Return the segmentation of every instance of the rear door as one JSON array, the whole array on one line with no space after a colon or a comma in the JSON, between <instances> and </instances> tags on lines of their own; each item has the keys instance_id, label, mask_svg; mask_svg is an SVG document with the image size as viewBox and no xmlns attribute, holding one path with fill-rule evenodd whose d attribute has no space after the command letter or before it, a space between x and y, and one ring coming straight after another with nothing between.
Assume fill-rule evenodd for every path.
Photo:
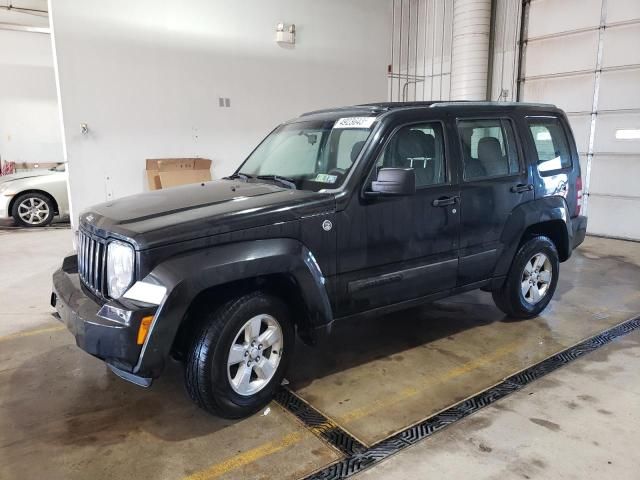
<instances>
[{"instance_id":1,"label":"rear door","mask_svg":"<svg viewBox=\"0 0 640 480\"><path fill-rule=\"evenodd\" d=\"M461 212L460 257L457 286L472 284L491 277L498 257L502 249L500 238L508 217L517 206L534 198L533 186L530 181L520 142L516 133L516 125L511 117L503 115L485 115L469 117L457 117L456 128L459 137L458 150L461 185Z\"/></svg>"}]
</instances>

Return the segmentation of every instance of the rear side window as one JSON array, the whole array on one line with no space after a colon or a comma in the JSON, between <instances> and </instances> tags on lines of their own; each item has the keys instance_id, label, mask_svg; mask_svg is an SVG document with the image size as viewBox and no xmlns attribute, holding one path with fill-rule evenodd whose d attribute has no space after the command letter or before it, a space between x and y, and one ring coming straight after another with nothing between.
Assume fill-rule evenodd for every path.
<instances>
[{"instance_id":1,"label":"rear side window","mask_svg":"<svg viewBox=\"0 0 640 480\"><path fill-rule=\"evenodd\" d=\"M568 168L572 166L571 156L568 143L565 132L558 118L548 117L543 118L527 118L528 125L536 148L537 156L537 165L538 171L542 173L557 170Z\"/></svg>"},{"instance_id":2,"label":"rear side window","mask_svg":"<svg viewBox=\"0 0 640 480\"><path fill-rule=\"evenodd\" d=\"M520 168L515 143L513 128L510 121L502 119L477 119L472 120L458 120L458 130L462 144L464 163L464 180L473 180L483 178L512 175L519 172Z\"/></svg>"}]
</instances>

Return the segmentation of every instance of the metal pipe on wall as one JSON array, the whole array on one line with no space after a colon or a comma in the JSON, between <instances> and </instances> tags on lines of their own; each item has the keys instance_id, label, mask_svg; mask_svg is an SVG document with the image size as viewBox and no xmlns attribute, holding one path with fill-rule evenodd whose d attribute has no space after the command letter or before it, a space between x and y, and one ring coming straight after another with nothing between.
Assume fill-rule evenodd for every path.
<instances>
[{"instance_id":1,"label":"metal pipe on wall","mask_svg":"<svg viewBox=\"0 0 640 480\"><path fill-rule=\"evenodd\" d=\"M453 23L452 67L451 76L451 98L455 100L486 100L489 69L489 50L491 19L491 0L454 0Z\"/></svg>"},{"instance_id":2,"label":"metal pipe on wall","mask_svg":"<svg viewBox=\"0 0 640 480\"><path fill-rule=\"evenodd\" d=\"M393 82L394 84L393 75L395 69L394 48L395 44L396 24L396 0L393 0L392 7L392 20L391 43L391 59L389 75L389 89L390 87L389 96L389 100L393 102Z\"/></svg>"},{"instance_id":3,"label":"metal pipe on wall","mask_svg":"<svg viewBox=\"0 0 640 480\"><path fill-rule=\"evenodd\" d=\"M445 89L445 77L449 76L447 83L451 91L450 59L453 34L453 9L448 7L454 3L449 0L394 0L392 6L392 24L393 28L391 54L391 70L388 75L391 85L389 89L389 99L395 101L450 99L449 94ZM430 85L425 85L428 79ZM418 83L422 83L421 90Z\"/></svg>"},{"instance_id":4,"label":"metal pipe on wall","mask_svg":"<svg viewBox=\"0 0 640 480\"><path fill-rule=\"evenodd\" d=\"M401 88L401 79L402 57L402 53L403 37L402 39L404 19L403 14L403 8L404 0L400 0L400 16L399 29L398 33L399 37L398 46L399 46L398 63L398 80L397 84L398 100L400 100Z\"/></svg>"}]
</instances>

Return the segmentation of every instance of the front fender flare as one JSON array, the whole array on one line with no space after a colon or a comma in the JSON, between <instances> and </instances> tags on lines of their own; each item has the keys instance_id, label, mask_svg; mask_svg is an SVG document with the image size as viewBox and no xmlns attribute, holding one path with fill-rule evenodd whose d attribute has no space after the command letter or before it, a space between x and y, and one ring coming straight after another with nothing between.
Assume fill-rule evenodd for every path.
<instances>
[{"instance_id":1,"label":"front fender flare","mask_svg":"<svg viewBox=\"0 0 640 480\"><path fill-rule=\"evenodd\" d=\"M332 320L332 311L325 284L325 279L312 253L299 241L285 238L240 242L197 250L169 259L154 268L144 281L160 284L167 288L167 293L154 318L134 373L157 377L163 369L179 327L194 299L205 290L231 282L251 279L270 274L287 274L293 276L307 309L310 326L317 327L330 324Z\"/></svg>"}]
</instances>

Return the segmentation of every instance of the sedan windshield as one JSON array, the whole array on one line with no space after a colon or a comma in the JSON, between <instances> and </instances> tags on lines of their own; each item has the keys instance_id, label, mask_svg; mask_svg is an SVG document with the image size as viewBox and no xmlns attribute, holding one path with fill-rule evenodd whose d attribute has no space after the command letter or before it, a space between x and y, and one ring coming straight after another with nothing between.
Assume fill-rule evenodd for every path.
<instances>
[{"instance_id":1,"label":"sedan windshield","mask_svg":"<svg viewBox=\"0 0 640 480\"><path fill-rule=\"evenodd\" d=\"M327 121L305 121L282 125L275 130L261 143L240 168L236 175L250 181L272 181L280 185L314 191L339 187L343 182L370 134L375 117L351 117Z\"/></svg>"}]
</instances>

